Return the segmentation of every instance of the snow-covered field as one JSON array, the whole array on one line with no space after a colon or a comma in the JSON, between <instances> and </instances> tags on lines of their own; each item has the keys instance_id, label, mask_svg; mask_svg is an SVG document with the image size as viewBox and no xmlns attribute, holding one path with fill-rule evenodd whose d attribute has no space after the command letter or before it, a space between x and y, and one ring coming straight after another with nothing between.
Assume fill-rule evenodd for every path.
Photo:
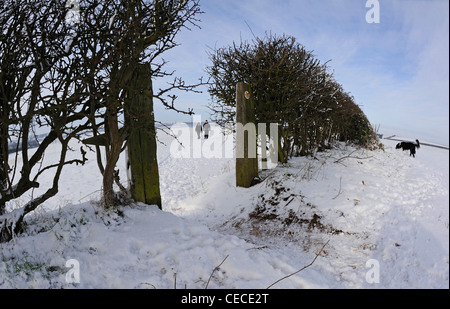
<instances>
[{"instance_id":1,"label":"snow-covered field","mask_svg":"<svg viewBox=\"0 0 450 309\"><path fill-rule=\"evenodd\" d=\"M34 215L29 217L29 232L5 244L0 244L0 288L78 288L209 289L316 288L449 288L449 151L425 146L417 150L416 159L395 148L396 141L383 140L384 150L369 151L356 149L342 144L313 158L294 158L287 164L262 173L264 180L250 189L235 188L234 158L205 158L211 146L220 147L224 141L216 128L204 148L204 158L177 158L172 154L177 147L171 137L161 133L158 153L163 203L163 212L156 207L139 204L121 208L121 213L105 213L97 204L101 188L101 176L92 152L85 166L69 166L64 171L59 193ZM189 144L189 127L175 131L185 146ZM9 206L20 207L19 200ZM119 166L126 166L123 157Z\"/></svg>"}]
</instances>

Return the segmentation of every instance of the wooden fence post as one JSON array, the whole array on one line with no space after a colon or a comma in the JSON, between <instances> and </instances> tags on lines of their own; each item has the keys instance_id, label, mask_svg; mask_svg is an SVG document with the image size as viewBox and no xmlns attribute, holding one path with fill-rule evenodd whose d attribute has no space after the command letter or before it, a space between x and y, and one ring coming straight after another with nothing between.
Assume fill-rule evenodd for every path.
<instances>
[{"instance_id":1,"label":"wooden fence post","mask_svg":"<svg viewBox=\"0 0 450 309\"><path fill-rule=\"evenodd\" d=\"M249 85L242 82L237 83L236 98L236 186L248 188L252 185L255 178L258 177L257 141L256 127L255 123L254 104Z\"/></svg>"},{"instance_id":2,"label":"wooden fence post","mask_svg":"<svg viewBox=\"0 0 450 309\"><path fill-rule=\"evenodd\" d=\"M125 115L126 126L129 130L128 143L128 157L131 175L131 192L135 201L151 205L156 205L160 208L162 208L159 179L159 174L157 158L157 147L156 134L153 105L153 95L151 73L151 68L149 64L139 64L136 68L132 79L130 83L130 88L125 103Z\"/></svg>"}]
</instances>

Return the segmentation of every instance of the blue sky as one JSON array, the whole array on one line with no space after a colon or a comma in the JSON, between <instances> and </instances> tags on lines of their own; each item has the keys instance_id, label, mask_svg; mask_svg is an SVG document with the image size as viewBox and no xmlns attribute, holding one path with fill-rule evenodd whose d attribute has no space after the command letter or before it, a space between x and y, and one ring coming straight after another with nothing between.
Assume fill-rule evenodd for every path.
<instances>
[{"instance_id":1,"label":"blue sky","mask_svg":"<svg viewBox=\"0 0 450 309\"><path fill-rule=\"evenodd\" d=\"M199 2L204 14L198 16L201 20L199 28L184 29L177 38L178 47L164 54L168 70L176 70L175 75L182 77L188 82L195 83L200 76L207 77L205 69L210 63L206 52L215 47L220 48L242 40L251 41L254 35L262 38L267 31L279 35L285 34L293 36L322 62L330 61L328 66L334 70L335 79L354 97L373 125L380 126L380 133L406 135L411 138L449 145L449 0L379 0L380 23L368 23L365 16L372 7L366 7L366 0L204 0ZM177 107L186 109L190 107L204 119L209 119L208 103L210 99L205 87L202 94L179 93ZM161 121L190 121L189 117L155 106L156 118ZM155 87L161 82L156 80Z\"/></svg>"}]
</instances>

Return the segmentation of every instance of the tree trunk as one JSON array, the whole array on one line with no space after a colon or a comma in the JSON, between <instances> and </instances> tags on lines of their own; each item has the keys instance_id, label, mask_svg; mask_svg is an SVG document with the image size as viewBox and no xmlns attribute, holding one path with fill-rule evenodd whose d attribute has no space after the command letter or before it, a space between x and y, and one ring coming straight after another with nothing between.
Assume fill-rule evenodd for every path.
<instances>
[{"instance_id":1,"label":"tree trunk","mask_svg":"<svg viewBox=\"0 0 450 309\"><path fill-rule=\"evenodd\" d=\"M8 190L9 185L8 180L8 172L9 168L8 159L8 138L7 140L8 134L7 127L0 125L0 198L4 191ZM0 215L4 214L6 205L4 203L0 203Z\"/></svg>"},{"instance_id":2,"label":"tree trunk","mask_svg":"<svg viewBox=\"0 0 450 309\"><path fill-rule=\"evenodd\" d=\"M162 209L162 204L160 192L159 175L157 156L157 145L153 106L153 95L151 73L151 68L149 64L138 65L130 82L130 88L125 103L126 125L129 131L128 142L128 155L131 177L131 194L135 201L151 205L156 205Z\"/></svg>"},{"instance_id":3,"label":"tree trunk","mask_svg":"<svg viewBox=\"0 0 450 309\"><path fill-rule=\"evenodd\" d=\"M106 113L106 122L107 128L106 133L108 141L107 146L104 148L111 147L106 151L107 155L107 161L104 169L103 178L103 197L106 208L112 207L116 205L116 200L113 186L114 182L114 173L116 165L120 156L122 146L123 142L118 126L119 125L118 120L117 114L114 107L108 107Z\"/></svg>"}]
</instances>

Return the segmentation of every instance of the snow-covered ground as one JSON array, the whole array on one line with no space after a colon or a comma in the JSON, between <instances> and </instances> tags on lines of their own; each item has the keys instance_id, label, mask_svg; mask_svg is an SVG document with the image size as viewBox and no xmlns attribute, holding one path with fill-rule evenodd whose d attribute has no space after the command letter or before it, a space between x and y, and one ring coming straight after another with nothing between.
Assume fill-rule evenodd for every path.
<instances>
[{"instance_id":1,"label":"snow-covered ground","mask_svg":"<svg viewBox=\"0 0 450 309\"><path fill-rule=\"evenodd\" d=\"M34 215L28 217L30 231L5 244L0 244L0 288L102 288L187 289L214 288L238 289L283 288L449 288L449 151L425 146L417 150L416 159L395 148L396 141L383 140L384 150L367 151L340 144L335 149L317 154L315 158L292 158L288 164L264 172L262 182L249 189L235 188L234 158L210 158L226 140L215 128L209 141L203 141L203 158L178 158L174 153L178 147L169 136L161 133L158 154L163 205L163 212L154 206L140 204L121 208L122 213L104 212L97 204L101 188L101 178L93 152L86 166L69 166L64 170L59 193ZM189 146L191 127L175 130L184 146ZM20 207L21 199L8 206ZM122 157L120 167L126 166ZM53 159L50 153L45 160Z\"/></svg>"}]
</instances>

